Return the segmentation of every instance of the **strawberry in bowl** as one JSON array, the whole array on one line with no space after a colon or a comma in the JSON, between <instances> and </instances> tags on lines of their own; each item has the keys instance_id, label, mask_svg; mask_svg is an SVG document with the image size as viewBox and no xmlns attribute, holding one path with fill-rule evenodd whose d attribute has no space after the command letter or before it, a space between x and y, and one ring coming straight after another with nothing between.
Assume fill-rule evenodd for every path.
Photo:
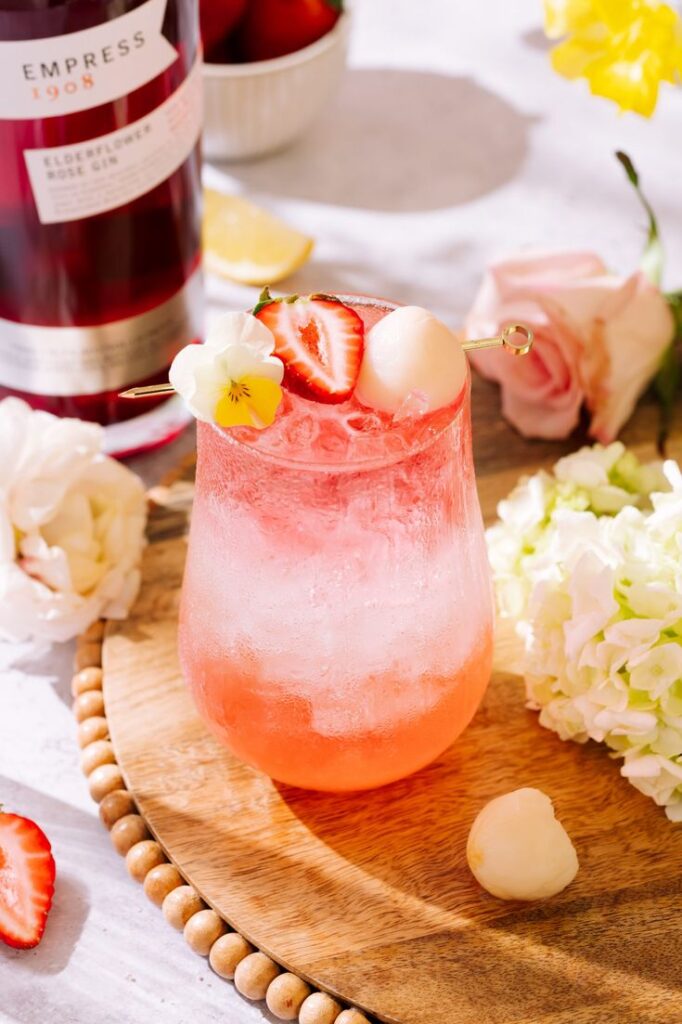
<instances>
[{"instance_id":1,"label":"strawberry in bowl","mask_svg":"<svg viewBox=\"0 0 682 1024\"><path fill-rule=\"evenodd\" d=\"M247 61L270 60L302 49L310 45L332 30L337 22L342 10L342 0L250 0L238 33L238 43L243 59Z\"/></svg>"},{"instance_id":2,"label":"strawberry in bowl","mask_svg":"<svg viewBox=\"0 0 682 1024\"><path fill-rule=\"evenodd\" d=\"M230 37L231 33L235 30L246 10L247 0L200 0L199 9L201 36L205 54L210 59L213 52Z\"/></svg>"},{"instance_id":3,"label":"strawberry in bowl","mask_svg":"<svg viewBox=\"0 0 682 1024\"><path fill-rule=\"evenodd\" d=\"M245 0L244 11L226 37L216 43L212 35L210 50L206 28L206 60L203 67L204 94L203 152L208 159L248 159L281 149L299 137L326 108L345 68L347 50L349 14L340 0Z\"/></svg>"},{"instance_id":4,"label":"strawberry in bowl","mask_svg":"<svg viewBox=\"0 0 682 1024\"><path fill-rule=\"evenodd\" d=\"M39 826L29 819L15 814L0 812L0 941L16 949L31 949L39 943L43 935L54 892L55 864L49 841Z\"/></svg>"}]
</instances>

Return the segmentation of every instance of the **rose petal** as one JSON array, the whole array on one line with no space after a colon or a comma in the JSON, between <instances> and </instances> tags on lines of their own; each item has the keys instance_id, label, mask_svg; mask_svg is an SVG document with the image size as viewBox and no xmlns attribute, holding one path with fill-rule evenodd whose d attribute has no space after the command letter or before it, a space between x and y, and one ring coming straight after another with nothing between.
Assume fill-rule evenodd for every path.
<instances>
[{"instance_id":1,"label":"rose petal","mask_svg":"<svg viewBox=\"0 0 682 1024\"><path fill-rule=\"evenodd\" d=\"M608 274L602 261L591 252L526 254L491 266L485 276L465 323L468 337L493 335L513 321L525 322L535 331L535 344L530 356L511 361L495 350L470 353L473 366L486 377L501 382L504 414L526 437L565 437L578 422L580 406L584 400L592 413L591 434L604 442L611 440L631 414L636 401L653 376L672 337L674 326L671 312L660 291L639 272L626 279Z\"/></svg>"},{"instance_id":2,"label":"rose petal","mask_svg":"<svg viewBox=\"0 0 682 1024\"><path fill-rule=\"evenodd\" d=\"M97 426L29 410L23 401L7 400L0 403L0 444L15 444L14 456L2 466L3 480L0 492L0 636L15 642L36 639L63 641L80 633L112 604L124 615L139 583L138 563L144 540L146 505L143 483L125 467L100 453L101 430Z\"/></svg>"}]
</instances>

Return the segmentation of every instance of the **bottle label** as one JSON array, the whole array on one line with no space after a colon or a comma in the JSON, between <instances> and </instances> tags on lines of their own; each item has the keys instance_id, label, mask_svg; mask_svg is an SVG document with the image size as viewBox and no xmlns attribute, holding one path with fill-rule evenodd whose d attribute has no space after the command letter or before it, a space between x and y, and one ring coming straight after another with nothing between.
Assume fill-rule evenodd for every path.
<instances>
[{"instance_id":1,"label":"bottle label","mask_svg":"<svg viewBox=\"0 0 682 1024\"><path fill-rule=\"evenodd\" d=\"M189 157L199 138L202 116L201 61L197 60L191 72L174 93L150 114L116 131L82 142L56 147L24 150L24 155L40 221L44 224L62 223L94 216L130 203L169 178Z\"/></svg>"},{"instance_id":2,"label":"bottle label","mask_svg":"<svg viewBox=\"0 0 682 1024\"><path fill-rule=\"evenodd\" d=\"M94 27L60 36L20 41L0 41L0 120L33 120L66 115L111 102L138 89L160 74L178 59L178 53L161 33L167 0L148 0L134 10Z\"/></svg>"},{"instance_id":3,"label":"bottle label","mask_svg":"<svg viewBox=\"0 0 682 1024\"><path fill-rule=\"evenodd\" d=\"M150 377L166 367L181 348L202 335L203 285L200 271L196 271L179 291L163 304L136 316L106 324L87 327L59 327L39 326L0 320L0 380L5 387L38 395L71 396L94 394L115 390Z\"/></svg>"}]
</instances>

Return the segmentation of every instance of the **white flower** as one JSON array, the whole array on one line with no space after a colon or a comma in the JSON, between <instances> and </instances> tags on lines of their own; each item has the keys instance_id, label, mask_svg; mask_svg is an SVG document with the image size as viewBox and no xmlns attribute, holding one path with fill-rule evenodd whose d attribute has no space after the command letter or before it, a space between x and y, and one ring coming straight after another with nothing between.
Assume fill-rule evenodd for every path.
<instances>
[{"instance_id":1,"label":"white flower","mask_svg":"<svg viewBox=\"0 0 682 1024\"><path fill-rule=\"evenodd\" d=\"M571 455L559 459L555 465L553 471L556 479L569 482L585 488L589 489L609 484L609 474L615 465L625 452L625 446L620 442L616 441L604 447L597 445L590 447L586 446Z\"/></svg>"},{"instance_id":2,"label":"white flower","mask_svg":"<svg viewBox=\"0 0 682 1024\"><path fill-rule=\"evenodd\" d=\"M614 570L609 566L604 564L589 547L575 562L572 573L567 583L567 591L571 599L571 615L564 625L564 633L566 640L566 655L570 662L578 659L584 646L592 637L602 632L618 610L618 605L614 597Z\"/></svg>"},{"instance_id":3,"label":"white flower","mask_svg":"<svg viewBox=\"0 0 682 1024\"><path fill-rule=\"evenodd\" d=\"M599 514L613 514L628 504L642 505L652 492L668 490L669 486L662 463L641 464L634 454L627 451L622 442L616 441L604 447L600 445L586 446L574 453L558 460L554 468L554 474L557 480L571 484L590 492L590 507Z\"/></svg>"},{"instance_id":4,"label":"white flower","mask_svg":"<svg viewBox=\"0 0 682 1024\"><path fill-rule=\"evenodd\" d=\"M512 615L525 644L525 672L529 706L540 710L540 722L564 739L602 741L625 762L621 773L636 787L666 809L669 819L682 821L682 475L675 463L643 465L618 442L605 448L595 445L558 461L553 476L543 472L521 482L507 501L500 503L500 522L488 531L491 560L501 613Z\"/></svg>"},{"instance_id":5,"label":"white flower","mask_svg":"<svg viewBox=\"0 0 682 1024\"><path fill-rule=\"evenodd\" d=\"M0 403L0 637L16 642L32 639L64 641L78 634L99 617L124 618L139 588L139 562L144 540L146 505L143 484L130 470L101 453L101 427L73 419L61 419L44 412L32 411L24 401L9 397Z\"/></svg>"},{"instance_id":6,"label":"white flower","mask_svg":"<svg viewBox=\"0 0 682 1024\"><path fill-rule=\"evenodd\" d=\"M629 659L626 666L630 673L630 686L634 689L648 692L653 698L657 699L667 692L674 683L682 680L682 648L679 644L667 643L653 648L642 655Z\"/></svg>"},{"instance_id":7,"label":"white flower","mask_svg":"<svg viewBox=\"0 0 682 1024\"><path fill-rule=\"evenodd\" d=\"M282 397L280 385L285 371L282 361L274 355L275 339L268 327L250 313L227 313L220 317L209 332L204 345L189 345L178 353L171 366L169 379L175 389L184 399L189 409L200 421L217 423L222 426L252 426L259 429L272 423Z\"/></svg>"}]
</instances>

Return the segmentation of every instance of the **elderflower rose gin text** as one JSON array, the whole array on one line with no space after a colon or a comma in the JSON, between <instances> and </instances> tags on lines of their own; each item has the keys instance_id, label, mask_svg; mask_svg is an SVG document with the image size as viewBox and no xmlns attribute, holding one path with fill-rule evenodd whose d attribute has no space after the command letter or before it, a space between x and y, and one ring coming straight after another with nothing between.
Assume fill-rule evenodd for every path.
<instances>
[{"instance_id":1,"label":"elderflower rose gin text","mask_svg":"<svg viewBox=\"0 0 682 1024\"><path fill-rule=\"evenodd\" d=\"M468 725L486 689L492 660L492 603L486 551L473 471L468 379L454 404L425 415L406 410L394 416L366 409L353 398L338 406L309 401L287 392L274 424L264 431L222 430L213 424L199 422L196 489L180 616L180 656L196 705L208 726L238 757L284 783L321 790L342 791L376 787L412 773L439 756ZM345 300L358 311L367 330L393 307L355 298Z\"/></svg>"}]
</instances>

